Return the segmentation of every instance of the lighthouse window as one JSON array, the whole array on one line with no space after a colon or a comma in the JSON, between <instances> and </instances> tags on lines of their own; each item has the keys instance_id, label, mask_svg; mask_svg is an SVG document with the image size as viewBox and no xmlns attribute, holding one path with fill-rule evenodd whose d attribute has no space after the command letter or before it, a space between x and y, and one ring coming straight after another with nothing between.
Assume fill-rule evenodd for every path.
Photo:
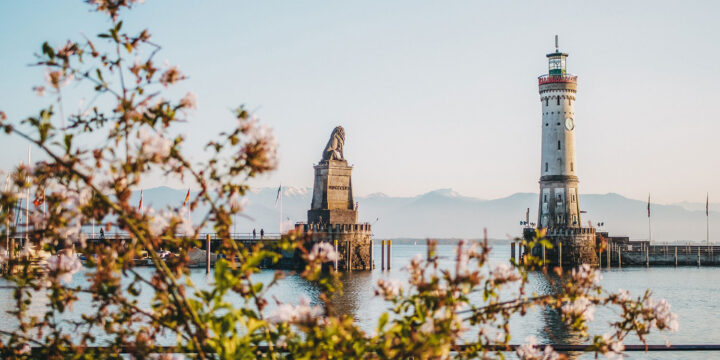
<instances>
[{"instance_id":1,"label":"lighthouse window","mask_svg":"<svg viewBox=\"0 0 720 360\"><path fill-rule=\"evenodd\" d=\"M545 172L549 171L548 170L548 164L546 161L545 166Z\"/></svg>"},{"instance_id":2,"label":"lighthouse window","mask_svg":"<svg viewBox=\"0 0 720 360\"><path fill-rule=\"evenodd\" d=\"M557 105L560 105L560 99L558 96L557 101Z\"/></svg>"},{"instance_id":3,"label":"lighthouse window","mask_svg":"<svg viewBox=\"0 0 720 360\"><path fill-rule=\"evenodd\" d=\"M548 106L549 104L549 98L546 98L545 101L545 105Z\"/></svg>"},{"instance_id":4,"label":"lighthouse window","mask_svg":"<svg viewBox=\"0 0 720 360\"><path fill-rule=\"evenodd\" d=\"M561 148L561 143L562 142L558 141L557 146L558 150L562 149Z\"/></svg>"},{"instance_id":5,"label":"lighthouse window","mask_svg":"<svg viewBox=\"0 0 720 360\"><path fill-rule=\"evenodd\" d=\"M545 194L544 197L544 202L547 203L547 194Z\"/></svg>"}]
</instances>

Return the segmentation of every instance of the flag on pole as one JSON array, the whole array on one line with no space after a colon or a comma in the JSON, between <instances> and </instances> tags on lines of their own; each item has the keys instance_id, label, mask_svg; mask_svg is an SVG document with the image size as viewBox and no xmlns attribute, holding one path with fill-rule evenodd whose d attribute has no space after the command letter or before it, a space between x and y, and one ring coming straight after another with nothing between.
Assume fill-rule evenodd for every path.
<instances>
[{"instance_id":1,"label":"flag on pole","mask_svg":"<svg viewBox=\"0 0 720 360\"><path fill-rule=\"evenodd\" d=\"M277 191L276 199L275 201L275 205L276 207L280 198L282 185L280 185Z\"/></svg>"},{"instance_id":2,"label":"flag on pole","mask_svg":"<svg viewBox=\"0 0 720 360\"><path fill-rule=\"evenodd\" d=\"M188 202L190 198L190 190L189 188L183 203L183 207L185 207Z\"/></svg>"},{"instance_id":3,"label":"flag on pole","mask_svg":"<svg viewBox=\"0 0 720 360\"><path fill-rule=\"evenodd\" d=\"M141 190L140 199L138 207L138 211L141 211L143 206L143 190Z\"/></svg>"},{"instance_id":4,"label":"flag on pole","mask_svg":"<svg viewBox=\"0 0 720 360\"><path fill-rule=\"evenodd\" d=\"M648 202L647 207L648 217L649 219L651 214L650 205L650 192L648 195Z\"/></svg>"}]
</instances>

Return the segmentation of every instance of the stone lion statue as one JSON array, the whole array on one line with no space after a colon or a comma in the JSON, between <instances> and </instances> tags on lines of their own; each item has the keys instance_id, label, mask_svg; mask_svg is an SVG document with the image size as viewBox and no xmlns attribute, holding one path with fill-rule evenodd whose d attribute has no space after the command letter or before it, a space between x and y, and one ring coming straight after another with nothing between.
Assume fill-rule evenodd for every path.
<instances>
[{"instance_id":1,"label":"stone lion statue","mask_svg":"<svg viewBox=\"0 0 720 360\"><path fill-rule=\"evenodd\" d=\"M322 159L321 161L336 160L344 160L343 149L345 138L345 133L343 127L337 126L333 131L329 140L323 152Z\"/></svg>"}]
</instances>

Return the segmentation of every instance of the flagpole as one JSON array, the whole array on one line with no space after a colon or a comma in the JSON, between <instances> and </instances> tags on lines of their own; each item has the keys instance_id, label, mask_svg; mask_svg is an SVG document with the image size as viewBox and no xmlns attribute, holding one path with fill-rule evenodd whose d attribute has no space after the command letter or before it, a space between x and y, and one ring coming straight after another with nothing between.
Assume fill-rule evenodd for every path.
<instances>
[{"instance_id":1,"label":"flagpole","mask_svg":"<svg viewBox=\"0 0 720 360\"><path fill-rule=\"evenodd\" d=\"M648 212L648 218L649 234L648 245L650 245L652 241L651 222L650 202L650 192L648 195L648 206L647 204Z\"/></svg>"},{"instance_id":2,"label":"flagpole","mask_svg":"<svg viewBox=\"0 0 720 360\"><path fill-rule=\"evenodd\" d=\"M27 190L26 205L26 213L25 220L26 224L25 229L26 227L25 238L25 243L29 242L29 205L30 191L30 187L29 185ZM28 170L29 172L31 161L31 147L32 146L28 145ZM29 175L26 180L29 184ZM25 244L23 244L23 249L25 245Z\"/></svg>"}]
</instances>

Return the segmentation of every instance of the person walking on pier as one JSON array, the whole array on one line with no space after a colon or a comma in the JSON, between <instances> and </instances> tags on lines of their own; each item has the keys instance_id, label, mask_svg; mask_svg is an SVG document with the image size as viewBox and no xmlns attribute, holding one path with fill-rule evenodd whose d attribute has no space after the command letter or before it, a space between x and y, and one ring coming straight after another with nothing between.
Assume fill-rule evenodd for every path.
<instances>
[{"instance_id":1,"label":"person walking on pier","mask_svg":"<svg viewBox=\"0 0 720 360\"><path fill-rule=\"evenodd\" d=\"M261 228L260 233L260 239L262 240L264 237L264 229Z\"/></svg>"},{"instance_id":2,"label":"person walking on pier","mask_svg":"<svg viewBox=\"0 0 720 360\"><path fill-rule=\"evenodd\" d=\"M254 228L252 232L252 237L254 241L256 238L256 229Z\"/></svg>"}]
</instances>

